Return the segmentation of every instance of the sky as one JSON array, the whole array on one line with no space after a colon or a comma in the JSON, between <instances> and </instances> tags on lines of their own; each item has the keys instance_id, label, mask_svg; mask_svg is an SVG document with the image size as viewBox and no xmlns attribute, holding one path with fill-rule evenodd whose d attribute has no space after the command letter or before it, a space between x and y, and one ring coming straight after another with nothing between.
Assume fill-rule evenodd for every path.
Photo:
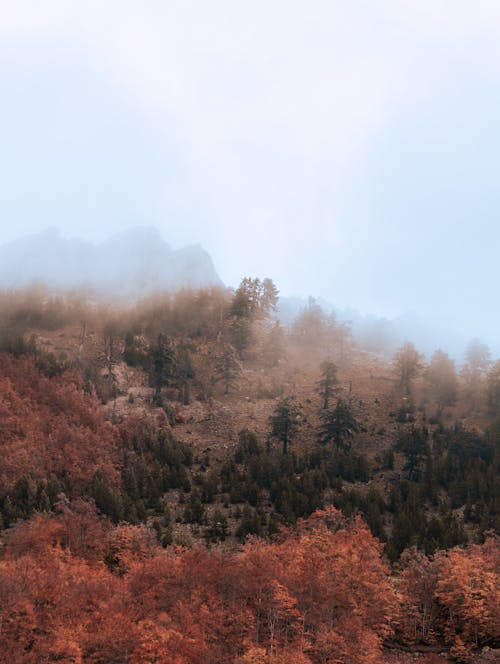
<instances>
[{"instance_id":1,"label":"sky","mask_svg":"<svg viewBox=\"0 0 500 664\"><path fill-rule=\"evenodd\" d=\"M494 341L500 324L497 290L500 279L500 4L495 0L255 0L137 1L0 0L0 244L55 225L67 236L100 241L129 226L155 225L174 248L198 242L209 251L224 282L234 287L244 275L271 277L284 295L323 297L336 305L385 316L415 313L442 327Z\"/></svg>"}]
</instances>

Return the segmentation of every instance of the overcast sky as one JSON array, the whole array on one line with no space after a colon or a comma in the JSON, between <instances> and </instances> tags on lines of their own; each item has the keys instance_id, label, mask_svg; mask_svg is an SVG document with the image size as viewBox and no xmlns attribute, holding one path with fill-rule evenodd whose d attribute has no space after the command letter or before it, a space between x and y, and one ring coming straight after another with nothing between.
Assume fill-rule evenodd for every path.
<instances>
[{"instance_id":1,"label":"overcast sky","mask_svg":"<svg viewBox=\"0 0 500 664\"><path fill-rule=\"evenodd\" d=\"M500 240L500 3L496 0L370 0L134 1L0 1L0 243L55 225L66 235L99 241L131 225L155 225L174 248L199 241L211 254L222 280L235 286L243 275L271 276L284 294L323 296L339 306L350 305L363 311L392 316L410 311L444 320L491 340L500 326L498 299Z\"/></svg>"}]
</instances>

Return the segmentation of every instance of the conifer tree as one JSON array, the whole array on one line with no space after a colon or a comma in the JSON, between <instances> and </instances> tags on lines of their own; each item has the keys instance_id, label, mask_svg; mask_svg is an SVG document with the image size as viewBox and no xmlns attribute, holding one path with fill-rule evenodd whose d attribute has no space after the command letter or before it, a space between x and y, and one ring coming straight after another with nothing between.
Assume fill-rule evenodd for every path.
<instances>
[{"instance_id":1,"label":"conifer tree","mask_svg":"<svg viewBox=\"0 0 500 664\"><path fill-rule=\"evenodd\" d=\"M300 425L301 414L301 410L293 397L288 397L281 400L277 405L273 413L269 419L271 426L271 436L280 440L282 444L283 454L287 454L289 444L295 435Z\"/></svg>"},{"instance_id":2,"label":"conifer tree","mask_svg":"<svg viewBox=\"0 0 500 664\"><path fill-rule=\"evenodd\" d=\"M322 401L321 411L327 411L329 408L331 399L338 391L337 367L331 360L326 360L321 365L321 374L320 379L317 383L316 390Z\"/></svg>"},{"instance_id":3,"label":"conifer tree","mask_svg":"<svg viewBox=\"0 0 500 664\"><path fill-rule=\"evenodd\" d=\"M324 445L332 442L340 449L348 450L350 446L349 441L359 429L359 426L351 407L347 402L339 398L334 409L329 411L323 411L322 419L323 423L320 429L319 436L319 442Z\"/></svg>"}]
</instances>

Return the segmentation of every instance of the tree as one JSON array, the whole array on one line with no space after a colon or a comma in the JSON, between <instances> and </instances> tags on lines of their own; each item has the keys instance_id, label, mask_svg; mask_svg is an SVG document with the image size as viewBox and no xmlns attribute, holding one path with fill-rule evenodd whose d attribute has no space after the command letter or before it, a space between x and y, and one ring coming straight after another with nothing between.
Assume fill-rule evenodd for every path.
<instances>
[{"instance_id":1,"label":"tree","mask_svg":"<svg viewBox=\"0 0 500 664\"><path fill-rule=\"evenodd\" d=\"M244 277L234 295L231 305L230 314L236 318L254 319L258 314L261 307L261 302L262 284L258 278Z\"/></svg>"},{"instance_id":2,"label":"tree","mask_svg":"<svg viewBox=\"0 0 500 664\"><path fill-rule=\"evenodd\" d=\"M485 373L490 364L490 351L488 347L477 339L473 339L468 345L465 352L466 364L470 366L473 370Z\"/></svg>"},{"instance_id":3,"label":"tree","mask_svg":"<svg viewBox=\"0 0 500 664\"><path fill-rule=\"evenodd\" d=\"M329 407L331 398L338 392L337 366L331 360L326 360L321 365L321 376L317 384L316 390L322 401L322 410L327 411Z\"/></svg>"},{"instance_id":4,"label":"tree","mask_svg":"<svg viewBox=\"0 0 500 664\"><path fill-rule=\"evenodd\" d=\"M285 340L285 335L282 327L277 320L269 332L263 346L262 354L269 366L273 367L278 365L280 361L286 357Z\"/></svg>"},{"instance_id":5,"label":"tree","mask_svg":"<svg viewBox=\"0 0 500 664\"><path fill-rule=\"evenodd\" d=\"M151 360L150 379L152 384L155 389L154 400L159 401L162 388L173 385L175 379L176 369L176 354L173 345L167 336L162 333L158 335L157 343L151 349Z\"/></svg>"},{"instance_id":6,"label":"tree","mask_svg":"<svg viewBox=\"0 0 500 664\"><path fill-rule=\"evenodd\" d=\"M265 319L269 317L271 311L277 311L278 291L272 280L267 278L262 282L257 278L244 277L234 295L230 308L229 315L232 320L231 324L233 344L242 358L245 349L249 346L252 335L252 325L258 319Z\"/></svg>"},{"instance_id":7,"label":"tree","mask_svg":"<svg viewBox=\"0 0 500 664\"><path fill-rule=\"evenodd\" d=\"M429 452L428 441L428 433L427 429L421 429L413 427L411 430L402 432L397 444L397 449L401 450L407 457L407 462L403 469L408 472L408 479L418 481L421 473L421 469L422 461Z\"/></svg>"},{"instance_id":8,"label":"tree","mask_svg":"<svg viewBox=\"0 0 500 664\"><path fill-rule=\"evenodd\" d=\"M189 348L186 344L179 344L176 349L175 358L175 377L183 404L188 405L190 401L189 385L189 381L195 377L195 372Z\"/></svg>"},{"instance_id":9,"label":"tree","mask_svg":"<svg viewBox=\"0 0 500 664\"><path fill-rule=\"evenodd\" d=\"M271 312L276 312L279 299L279 292L272 279L265 278L261 284L260 305L261 312L264 317L268 317Z\"/></svg>"},{"instance_id":10,"label":"tree","mask_svg":"<svg viewBox=\"0 0 500 664\"><path fill-rule=\"evenodd\" d=\"M457 398L458 386L458 382L457 375L454 363L444 351L438 349L433 355L430 363L425 373L425 378L428 385L431 396L435 400L439 413L443 408L454 404Z\"/></svg>"},{"instance_id":11,"label":"tree","mask_svg":"<svg viewBox=\"0 0 500 664\"><path fill-rule=\"evenodd\" d=\"M240 376L242 371L241 365L234 347L230 344L226 344L223 348L222 352L219 357L217 366L213 382L222 382L224 387L224 395L228 395L231 387Z\"/></svg>"},{"instance_id":12,"label":"tree","mask_svg":"<svg viewBox=\"0 0 500 664\"><path fill-rule=\"evenodd\" d=\"M438 576L435 592L436 599L445 611L444 615L449 617L444 631L448 640L463 649L470 649L500 639L500 579L498 562L500 558L500 540L494 536L480 546L472 544L465 550L457 547L448 552L440 552L436 557L435 564L438 570Z\"/></svg>"},{"instance_id":13,"label":"tree","mask_svg":"<svg viewBox=\"0 0 500 664\"><path fill-rule=\"evenodd\" d=\"M490 365L490 353L489 348L478 340L474 339L468 345L465 352L465 363L462 369L462 374L465 384L465 395L472 411L478 410L484 394L485 380L488 369Z\"/></svg>"},{"instance_id":14,"label":"tree","mask_svg":"<svg viewBox=\"0 0 500 664\"><path fill-rule=\"evenodd\" d=\"M492 415L497 416L500 414L500 361L496 361L490 369L487 376L487 397L488 407Z\"/></svg>"},{"instance_id":15,"label":"tree","mask_svg":"<svg viewBox=\"0 0 500 664\"><path fill-rule=\"evenodd\" d=\"M300 346L310 349L317 349L323 347L324 345L328 327L328 320L323 310L316 302L314 298L310 298L308 306L301 311L295 319L292 325L291 334L292 339Z\"/></svg>"},{"instance_id":16,"label":"tree","mask_svg":"<svg viewBox=\"0 0 500 664\"><path fill-rule=\"evenodd\" d=\"M271 427L271 436L280 440L282 444L283 454L287 454L289 444L295 435L299 427L301 418L301 409L293 397L286 397L279 402L269 419Z\"/></svg>"},{"instance_id":17,"label":"tree","mask_svg":"<svg viewBox=\"0 0 500 664\"><path fill-rule=\"evenodd\" d=\"M352 438L357 431L359 431L359 426L350 406L345 400L338 399L335 408L330 411L324 411L322 416L323 422L319 434L319 442L324 445L333 441L338 449L349 449L348 439Z\"/></svg>"},{"instance_id":18,"label":"tree","mask_svg":"<svg viewBox=\"0 0 500 664\"><path fill-rule=\"evenodd\" d=\"M394 368L396 374L401 388L405 396L410 396L412 383L422 368L422 357L411 342L406 342L396 353L393 360Z\"/></svg>"}]
</instances>

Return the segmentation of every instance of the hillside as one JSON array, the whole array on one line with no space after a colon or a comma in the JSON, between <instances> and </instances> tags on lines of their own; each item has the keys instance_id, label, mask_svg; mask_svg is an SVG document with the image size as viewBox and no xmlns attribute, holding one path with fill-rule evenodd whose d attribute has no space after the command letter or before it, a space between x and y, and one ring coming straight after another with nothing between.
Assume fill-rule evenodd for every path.
<instances>
[{"instance_id":1,"label":"hillside","mask_svg":"<svg viewBox=\"0 0 500 664\"><path fill-rule=\"evenodd\" d=\"M148 661L145 648L159 648L151 661L194 662L327 661L333 652L339 662L447 661L441 652L460 661L490 661L500 637L498 632L499 488L500 438L495 409L495 364L479 366L477 347L460 376L443 353L426 365L412 346L403 347L390 362L354 344L347 328L311 304L284 330L274 317L278 294L271 280L244 280L236 292L220 289L156 295L128 307L33 293L6 294L0 302L0 416L2 456L0 507L4 531L0 577L10 632L4 646L34 660L47 647L67 661L104 661L123 661L123 652L132 648L137 661ZM63 584L83 573L95 606L87 609L73 598L83 630L63 647L65 630L75 629L58 591L49 612L38 604L56 568ZM11 581L25 563L40 571L43 587L19 598ZM108 621L108 587L125 599L115 606L117 625ZM117 629L130 634L130 641L110 646ZM169 567L168 590L152 591ZM17 618L29 612L31 622L22 636ZM96 619L103 627L102 643L92 636ZM260 586L251 584L256 565L264 575ZM176 660L159 654L163 647L181 653ZM133 616L126 607L133 597L139 608ZM198 577L194 587L184 578L195 570ZM382 619L369 608L384 605ZM325 617L333 604L337 607L328 625ZM104 660L93 660L91 653L107 653ZM301 591L309 582L311 597Z\"/></svg>"}]
</instances>

